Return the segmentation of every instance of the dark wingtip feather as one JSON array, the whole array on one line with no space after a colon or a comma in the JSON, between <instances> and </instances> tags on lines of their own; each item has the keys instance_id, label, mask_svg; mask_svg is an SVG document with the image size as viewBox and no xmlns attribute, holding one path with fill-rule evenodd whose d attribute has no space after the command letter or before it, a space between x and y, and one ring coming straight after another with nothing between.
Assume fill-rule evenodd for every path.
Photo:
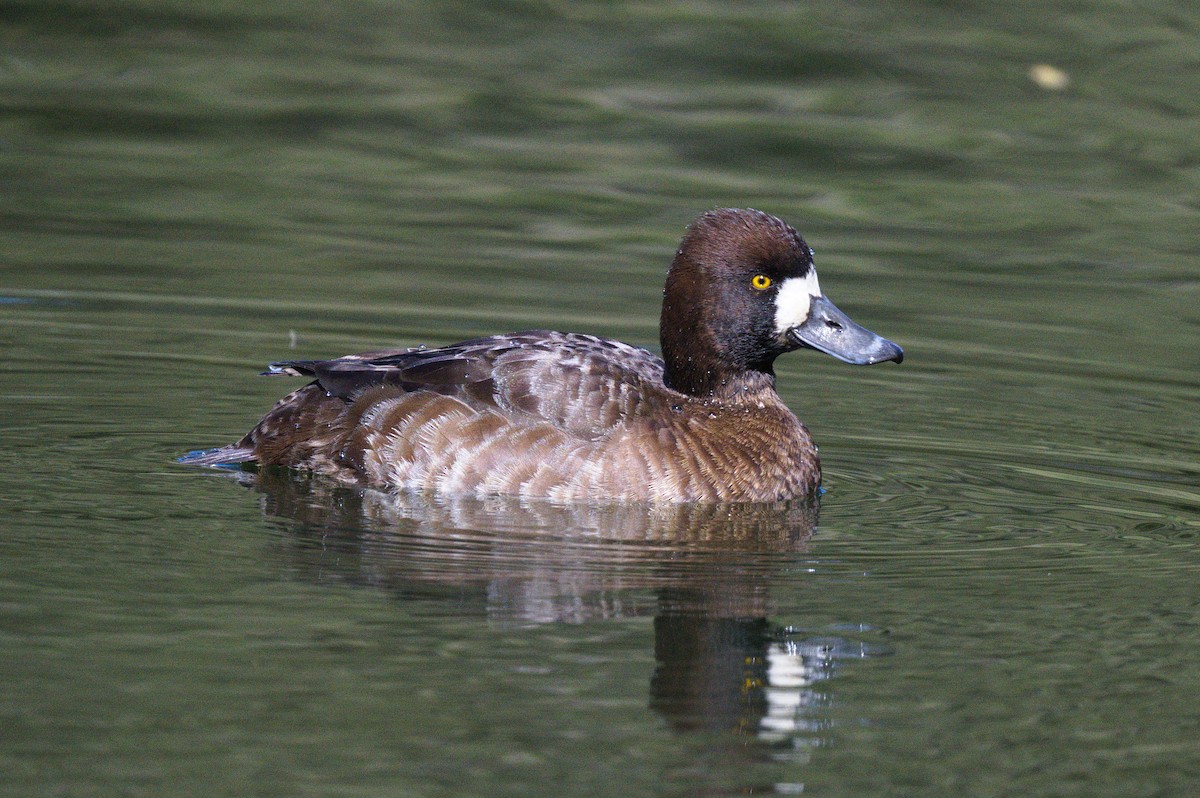
<instances>
[{"instance_id":1,"label":"dark wingtip feather","mask_svg":"<svg viewBox=\"0 0 1200 798\"><path fill-rule=\"evenodd\" d=\"M268 364L268 370L260 373L264 376L284 375L293 376L311 376L315 375L315 367L321 361L282 361L278 362L273 362Z\"/></svg>"}]
</instances>

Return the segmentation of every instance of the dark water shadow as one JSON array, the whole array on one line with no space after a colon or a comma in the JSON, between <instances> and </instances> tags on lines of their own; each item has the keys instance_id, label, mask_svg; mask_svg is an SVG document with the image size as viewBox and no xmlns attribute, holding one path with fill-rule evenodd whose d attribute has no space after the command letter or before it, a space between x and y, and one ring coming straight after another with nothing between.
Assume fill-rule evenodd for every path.
<instances>
[{"instance_id":1,"label":"dark water shadow","mask_svg":"<svg viewBox=\"0 0 1200 798\"><path fill-rule=\"evenodd\" d=\"M265 515L282 523L290 564L302 578L321 583L352 583L383 589L403 600L438 602L467 617L476 615L492 624L519 626L653 616L655 671L649 685L649 704L676 733L704 733L715 761L748 763L806 758L828 725L820 711L827 700L813 686L829 677L841 662L880 653L857 640L796 630L772 622L772 587L801 573L819 510L816 501L781 504L603 505L555 504L506 498L473 499L400 494L350 488L276 469L238 476L261 495Z\"/></svg>"}]
</instances>

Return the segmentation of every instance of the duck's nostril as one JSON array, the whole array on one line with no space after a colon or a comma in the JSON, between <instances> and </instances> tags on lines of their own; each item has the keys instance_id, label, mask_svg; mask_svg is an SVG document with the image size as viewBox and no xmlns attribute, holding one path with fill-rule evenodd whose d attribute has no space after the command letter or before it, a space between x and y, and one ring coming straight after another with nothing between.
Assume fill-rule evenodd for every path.
<instances>
[{"instance_id":1,"label":"duck's nostril","mask_svg":"<svg viewBox=\"0 0 1200 798\"><path fill-rule=\"evenodd\" d=\"M825 318L825 323L828 328L838 331L844 330L844 326L840 322L829 318Z\"/></svg>"}]
</instances>

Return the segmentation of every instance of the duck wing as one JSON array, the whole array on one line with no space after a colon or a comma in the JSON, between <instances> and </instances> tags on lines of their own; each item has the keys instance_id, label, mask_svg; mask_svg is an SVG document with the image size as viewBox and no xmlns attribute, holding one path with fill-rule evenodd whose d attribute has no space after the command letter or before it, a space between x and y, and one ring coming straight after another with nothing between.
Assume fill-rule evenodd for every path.
<instances>
[{"instance_id":1,"label":"duck wing","mask_svg":"<svg viewBox=\"0 0 1200 798\"><path fill-rule=\"evenodd\" d=\"M271 364L270 373L313 377L326 394L349 403L369 389L391 385L405 392L425 391L453 397L478 410L492 410L546 422L582 439L597 440L627 419L649 412L651 406L680 399L663 384L663 362L649 351L613 340L587 335L538 330L476 339L436 349L419 348L368 353L321 361L284 361Z\"/></svg>"}]
</instances>

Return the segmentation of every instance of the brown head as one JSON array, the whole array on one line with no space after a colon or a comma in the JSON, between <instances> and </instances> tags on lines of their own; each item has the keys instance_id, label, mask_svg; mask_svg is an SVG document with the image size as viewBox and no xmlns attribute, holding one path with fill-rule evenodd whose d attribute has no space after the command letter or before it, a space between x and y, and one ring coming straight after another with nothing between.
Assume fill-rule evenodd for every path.
<instances>
[{"instance_id":1,"label":"brown head","mask_svg":"<svg viewBox=\"0 0 1200 798\"><path fill-rule=\"evenodd\" d=\"M668 387L695 396L727 396L749 387L773 384L773 363L777 355L803 347L818 349L846 362L864 364L903 359L902 349L856 324L824 297L819 286L810 248L792 227L769 214L747 209L717 209L701 215L687 230L668 273L660 322L660 335Z\"/></svg>"}]
</instances>

